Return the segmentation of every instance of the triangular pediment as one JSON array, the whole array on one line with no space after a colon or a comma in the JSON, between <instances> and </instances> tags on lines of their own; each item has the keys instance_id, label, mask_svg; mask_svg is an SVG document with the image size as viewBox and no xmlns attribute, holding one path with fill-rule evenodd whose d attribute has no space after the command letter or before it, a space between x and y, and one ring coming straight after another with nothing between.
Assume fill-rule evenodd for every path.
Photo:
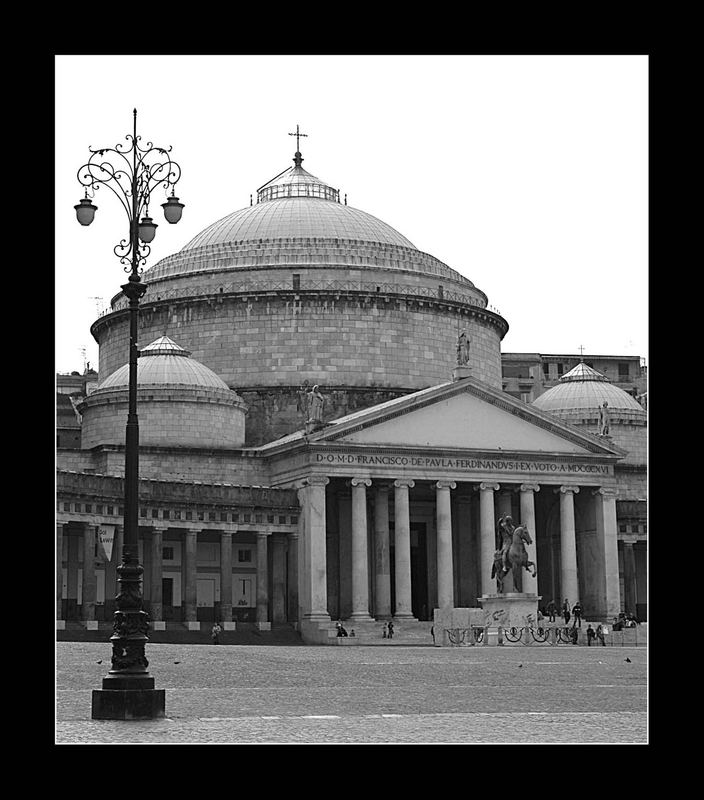
<instances>
[{"instance_id":1,"label":"triangular pediment","mask_svg":"<svg viewBox=\"0 0 704 800\"><path fill-rule=\"evenodd\" d=\"M311 438L317 441L331 440L352 445L419 448L558 453L620 455L619 449L601 443L594 437L557 420L502 392L490 388L472 378L431 388L339 419Z\"/></svg>"}]
</instances>

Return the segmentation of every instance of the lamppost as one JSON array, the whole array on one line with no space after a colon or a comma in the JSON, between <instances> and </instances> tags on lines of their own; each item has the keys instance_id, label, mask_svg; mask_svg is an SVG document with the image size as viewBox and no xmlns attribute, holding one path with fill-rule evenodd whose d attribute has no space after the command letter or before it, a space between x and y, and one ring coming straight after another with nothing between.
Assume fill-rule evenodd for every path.
<instances>
[{"instance_id":1,"label":"lamppost","mask_svg":"<svg viewBox=\"0 0 704 800\"><path fill-rule=\"evenodd\" d=\"M133 110L133 134L125 136L128 145L118 144L113 148L89 149L91 157L78 171L78 180L85 189L85 197L75 206L78 222L85 226L92 224L97 207L90 201L103 185L111 189L125 209L129 222L129 236L114 247L114 252L129 274L128 282L120 287L129 302L129 361L128 414L126 426L124 493L124 533L121 565L117 569L119 587L113 624L111 668L100 689L92 692L92 719L151 719L165 716L165 690L154 689L154 678L149 674L145 648L147 642L148 616L143 608L142 581L143 568L138 558L139 427L137 413L137 348L139 302L147 287L141 282L140 271L151 251L149 244L154 238L157 226L149 216L149 204L153 190L160 186L172 193L162 205L166 219L171 224L178 223L184 206L174 194L174 187L181 175L180 167L169 155L171 149L156 147L150 142L143 146L137 133L137 109Z\"/></svg>"}]
</instances>

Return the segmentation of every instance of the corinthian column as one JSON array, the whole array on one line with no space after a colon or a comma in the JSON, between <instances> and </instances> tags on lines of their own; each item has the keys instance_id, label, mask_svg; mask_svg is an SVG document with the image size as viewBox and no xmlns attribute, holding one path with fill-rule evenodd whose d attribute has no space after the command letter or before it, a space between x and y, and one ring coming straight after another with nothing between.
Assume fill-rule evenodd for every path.
<instances>
[{"instance_id":1,"label":"corinthian column","mask_svg":"<svg viewBox=\"0 0 704 800\"><path fill-rule=\"evenodd\" d=\"M376 489L374 507L375 573L375 603L374 616L378 619L389 619L391 614L390 554L389 535L388 485L378 485Z\"/></svg>"},{"instance_id":2,"label":"corinthian column","mask_svg":"<svg viewBox=\"0 0 704 800\"><path fill-rule=\"evenodd\" d=\"M481 575L481 588L483 595L494 593L495 589L491 575L494 553L496 549L496 528L494 506L494 492L499 490L500 486L498 483L480 483L478 488L480 496L480 553Z\"/></svg>"},{"instance_id":3,"label":"corinthian column","mask_svg":"<svg viewBox=\"0 0 704 800\"><path fill-rule=\"evenodd\" d=\"M395 493L394 501L395 515L394 543L395 547L395 600L394 619L413 620L411 593L411 562L409 489L415 485L413 480L404 479L394 481Z\"/></svg>"},{"instance_id":4,"label":"corinthian column","mask_svg":"<svg viewBox=\"0 0 704 800\"><path fill-rule=\"evenodd\" d=\"M577 571L576 542L574 507L574 494L579 493L579 487L571 486L562 486L554 492L559 493L560 501L560 542L561 564L561 580L562 600L569 599L570 606L579 599L579 587Z\"/></svg>"},{"instance_id":5,"label":"corinthian column","mask_svg":"<svg viewBox=\"0 0 704 800\"><path fill-rule=\"evenodd\" d=\"M228 531L222 531L220 537L220 620L227 630L232 622L232 533Z\"/></svg>"},{"instance_id":6,"label":"corinthian column","mask_svg":"<svg viewBox=\"0 0 704 800\"><path fill-rule=\"evenodd\" d=\"M534 563L535 567L531 572L523 571L522 580L523 591L534 594L538 593L537 578L537 533L535 519L535 509L534 494L541 489L538 484L527 483L520 486L520 522L527 527L533 542L525 545L528 555L528 560ZM532 571L536 572L536 578L532 576Z\"/></svg>"},{"instance_id":7,"label":"corinthian column","mask_svg":"<svg viewBox=\"0 0 704 800\"><path fill-rule=\"evenodd\" d=\"M354 478L350 481L352 488L352 608L351 619L356 621L361 620L371 620L369 613L369 585L368 564L366 487L371 486L371 480L363 478Z\"/></svg>"},{"instance_id":8,"label":"corinthian column","mask_svg":"<svg viewBox=\"0 0 704 800\"><path fill-rule=\"evenodd\" d=\"M303 551L304 558L302 583L303 589L303 620L319 623L331 622L327 607L327 589L325 487L330 481L326 476L312 475L303 481L303 488L298 492L303 508L303 530L304 534Z\"/></svg>"},{"instance_id":9,"label":"corinthian column","mask_svg":"<svg viewBox=\"0 0 704 800\"><path fill-rule=\"evenodd\" d=\"M609 619L617 616L620 610L620 601L617 540L616 490L608 488L601 488L594 491L596 518L597 545L601 561L601 572L603 577L601 581L601 598L599 611Z\"/></svg>"},{"instance_id":10,"label":"corinthian column","mask_svg":"<svg viewBox=\"0 0 704 800\"><path fill-rule=\"evenodd\" d=\"M438 596L438 605L441 609L454 607L454 591L453 568L451 508L450 495L450 490L456 488L456 482L442 480L435 483L436 491L437 552Z\"/></svg>"}]
</instances>

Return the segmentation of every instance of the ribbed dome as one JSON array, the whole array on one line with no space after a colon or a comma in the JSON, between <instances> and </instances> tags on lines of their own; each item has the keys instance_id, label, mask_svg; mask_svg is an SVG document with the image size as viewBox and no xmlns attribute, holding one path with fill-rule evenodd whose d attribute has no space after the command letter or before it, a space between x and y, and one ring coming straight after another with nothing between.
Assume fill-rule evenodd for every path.
<instances>
[{"instance_id":1,"label":"ribbed dome","mask_svg":"<svg viewBox=\"0 0 704 800\"><path fill-rule=\"evenodd\" d=\"M558 384L537 397L531 405L547 413L583 410L596 410L606 401L611 411L622 410L645 412L637 400L622 389L610 383L608 378L585 364L581 363L561 377Z\"/></svg>"},{"instance_id":2,"label":"ribbed dome","mask_svg":"<svg viewBox=\"0 0 704 800\"><path fill-rule=\"evenodd\" d=\"M416 249L408 239L390 226L368 213L333 201L315 197L298 196L269 200L234 212L210 225L182 248L182 252L205 246L244 241L296 238L314 238L356 240L396 245Z\"/></svg>"},{"instance_id":3,"label":"ribbed dome","mask_svg":"<svg viewBox=\"0 0 704 800\"><path fill-rule=\"evenodd\" d=\"M226 383L213 371L196 360L189 358L190 353L179 346L168 337L163 336L141 350L137 364L137 379L139 387L150 386L188 386L197 388L220 389L232 394ZM93 394L103 391L127 387L129 378L129 364L125 364L110 375L98 386Z\"/></svg>"}]
</instances>

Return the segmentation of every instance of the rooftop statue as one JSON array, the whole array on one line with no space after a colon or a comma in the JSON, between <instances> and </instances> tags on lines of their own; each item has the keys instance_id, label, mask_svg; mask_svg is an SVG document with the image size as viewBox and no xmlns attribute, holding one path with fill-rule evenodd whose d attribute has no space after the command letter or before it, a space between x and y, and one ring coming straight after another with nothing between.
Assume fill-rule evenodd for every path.
<instances>
[{"instance_id":1,"label":"rooftop statue","mask_svg":"<svg viewBox=\"0 0 704 800\"><path fill-rule=\"evenodd\" d=\"M309 422L322 423L323 410L325 399L321 393L320 393L318 385L315 385L312 390L307 396L308 401L307 410L307 421Z\"/></svg>"},{"instance_id":2,"label":"rooftop statue","mask_svg":"<svg viewBox=\"0 0 704 800\"><path fill-rule=\"evenodd\" d=\"M469 345L470 341L465 330L462 330L458 337L457 346L457 366L465 366L469 361Z\"/></svg>"},{"instance_id":3,"label":"rooftop statue","mask_svg":"<svg viewBox=\"0 0 704 800\"><path fill-rule=\"evenodd\" d=\"M610 425L610 413L608 409L608 402L604 401L602 405L599 409L599 436L609 435Z\"/></svg>"}]
</instances>

